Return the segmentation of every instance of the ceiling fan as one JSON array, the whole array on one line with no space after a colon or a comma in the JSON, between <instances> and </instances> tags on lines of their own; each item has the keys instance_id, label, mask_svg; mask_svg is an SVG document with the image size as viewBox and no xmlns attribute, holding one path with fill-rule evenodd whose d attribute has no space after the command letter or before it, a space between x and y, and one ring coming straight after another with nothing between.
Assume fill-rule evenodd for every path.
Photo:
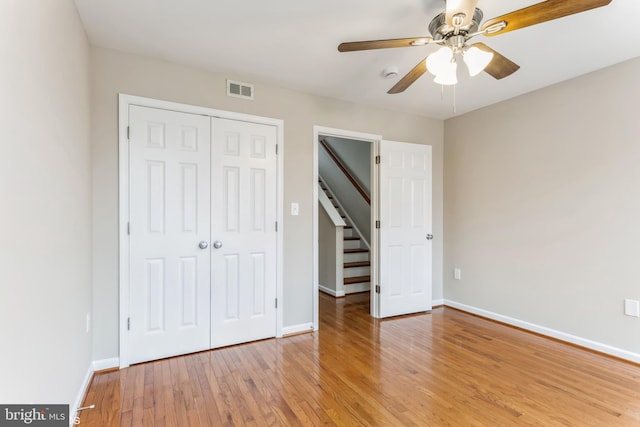
<instances>
[{"instance_id":1,"label":"ceiling fan","mask_svg":"<svg viewBox=\"0 0 640 427\"><path fill-rule=\"evenodd\" d=\"M436 83L447 85L456 85L457 56L461 56L472 76L484 71L496 79L502 79L514 73L521 67L482 43L467 44L469 40L477 35L493 36L608 5L612 0L547 0L491 19L480 25L484 13L476 7L478 0L445 0L445 11L437 15L428 26L431 36L408 38L350 42L342 43L337 47L340 52L418 46L436 44L442 46L439 50L429 55L421 61L389 90L389 95L403 92L427 71L434 74Z\"/></svg>"}]
</instances>

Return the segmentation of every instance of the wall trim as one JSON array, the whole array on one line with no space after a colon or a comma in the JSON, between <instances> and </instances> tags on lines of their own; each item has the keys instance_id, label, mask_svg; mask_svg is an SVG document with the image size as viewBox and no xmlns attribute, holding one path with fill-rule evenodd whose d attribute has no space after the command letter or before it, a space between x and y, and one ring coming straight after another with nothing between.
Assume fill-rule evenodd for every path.
<instances>
[{"instance_id":1,"label":"wall trim","mask_svg":"<svg viewBox=\"0 0 640 427\"><path fill-rule=\"evenodd\" d=\"M445 299L444 303L446 306L493 320L556 339L568 343L591 350L635 363L640 365L640 354L632 352L612 346L587 339L539 325L500 314L454 301Z\"/></svg>"},{"instance_id":2,"label":"wall trim","mask_svg":"<svg viewBox=\"0 0 640 427\"><path fill-rule=\"evenodd\" d=\"M92 367L93 363L90 363L86 374L80 387L78 394L74 403L70 408L69 421L69 425L73 427L75 419L77 416L77 410L82 404L85 398L88 391L89 386L93 377L94 371Z\"/></svg>"},{"instance_id":3,"label":"wall trim","mask_svg":"<svg viewBox=\"0 0 640 427\"><path fill-rule=\"evenodd\" d=\"M319 290L325 293L337 298L346 296L345 295L344 289L343 291L334 291L334 290L319 284L318 286Z\"/></svg>"},{"instance_id":4,"label":"wall trim","mask_svg":"<svg viewBox=\"0 0 640 427\"><path fill-rule=\"evenodd\" d=\"M283 327L282 330L283 333L282 336L285 337L289 335L293 335L306 332L310 332L314 331L314 326L312 322L308 322L301 324Z\"/></svg>"},{"instance_id":5,"label":"wall trim","mask_svg":"<svg viewBox=\"0 0 640 427\"><path fill-rule=\"evenodd\" d=\"M118 368L119 366L119 357L113 357L106 359L92 361L92 365L93 371L96 372L109 369Z\"/></svg>"},{"instance_id":6,"label":"wall trim","mask_svg":"<svg viewBox=\"0 0 640 427\"><path fill-rule=\"evenodd\" d=\"M432 299L432 304L431 302L432 308L435 307L444 306L445 304L445 300L443 299Z\"/></svg>"}]
</instances>

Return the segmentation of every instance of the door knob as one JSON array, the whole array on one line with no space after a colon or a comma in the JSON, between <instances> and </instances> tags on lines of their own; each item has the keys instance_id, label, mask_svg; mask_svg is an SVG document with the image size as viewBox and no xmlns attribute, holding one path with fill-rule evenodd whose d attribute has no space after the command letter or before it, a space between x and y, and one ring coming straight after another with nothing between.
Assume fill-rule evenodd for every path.
<instances>
[{"instance_id":1,"label":"door knob","mask_svg":"<svg viewBox=\"0 0 640 427\"><path fill-rule=\"evenodd\" d=\"M433 235L431 234L427 234L426 238L427 240L431 240L433 239Z\"/></svg>"},{"instance_id":2,"label":"door knob","mask_svg":"<svg viewBox=\"0 0 640 427\"><path fill-rule=\"evenodd\" d=\"M204 250L205 249L208 247L208 243L205 241L200 241L198 245L200 249Z\"/></svg>"},{"instance_id":3,"label":"door knob","mask_svg":"<svg viewBox=\"0 0 640 427\"><path fill-rule=\"evenodd\" d=\"M216 249L220 249L222 247L223 243L222 241L217 240L213 242L213 247Z\"/></svg>"}]
</instances>

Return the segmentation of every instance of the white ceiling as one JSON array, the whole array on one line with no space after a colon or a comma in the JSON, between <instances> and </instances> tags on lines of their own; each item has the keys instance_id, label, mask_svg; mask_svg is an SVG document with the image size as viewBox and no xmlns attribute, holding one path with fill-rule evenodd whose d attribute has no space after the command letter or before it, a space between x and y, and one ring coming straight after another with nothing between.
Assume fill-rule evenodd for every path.
<instances>
[{"instance_id":1,"label":"white ceiling","mask_svg":"<svg viewBox=\"0 0 640 427\"><path fill-rule=\"evenodd\" d=\"M640 26L634 23L640 15L640 0L613 0L609 6L497 36L476 38L521 66L520 70L511 76L499 81L484 73L472 78L467 76L463 66L458 70L459 82L456 88L456 114L452 110L453 90L447 86L441 99L441 89L427 73L402 94L390 95L385 92L437 46L428 46L341 53L336 50L339 42L424 36L429 35L427 27L431 19L444 9L444 0L271 0L75 0L90 40L93 45L139 54L206 69L223 74L232 79L250 79L324 96L442 119L457 115L629 59L640 56ZM478 5L484 12L485 20L536 3L540 0L479 0ZM396 79L382 78L382 70L388 66L397 66L401 73Z\"/></svg>"}]
</instances>

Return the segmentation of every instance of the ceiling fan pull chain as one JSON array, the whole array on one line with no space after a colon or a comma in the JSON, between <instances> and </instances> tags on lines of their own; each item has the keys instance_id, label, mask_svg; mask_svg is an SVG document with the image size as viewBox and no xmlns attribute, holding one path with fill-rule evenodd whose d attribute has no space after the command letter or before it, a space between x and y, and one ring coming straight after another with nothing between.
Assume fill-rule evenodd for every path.
<instances>
[{"instance_id":1,"label":"ceiling fan pull chain","mask_svg":"<svg viewBox=\"0 0 640 427\"><path fill-rule=\"evenodd\" d=\"M458 85L453 85L453 113L456 113L456 86Z\"/></svg>"}]
</instances>

